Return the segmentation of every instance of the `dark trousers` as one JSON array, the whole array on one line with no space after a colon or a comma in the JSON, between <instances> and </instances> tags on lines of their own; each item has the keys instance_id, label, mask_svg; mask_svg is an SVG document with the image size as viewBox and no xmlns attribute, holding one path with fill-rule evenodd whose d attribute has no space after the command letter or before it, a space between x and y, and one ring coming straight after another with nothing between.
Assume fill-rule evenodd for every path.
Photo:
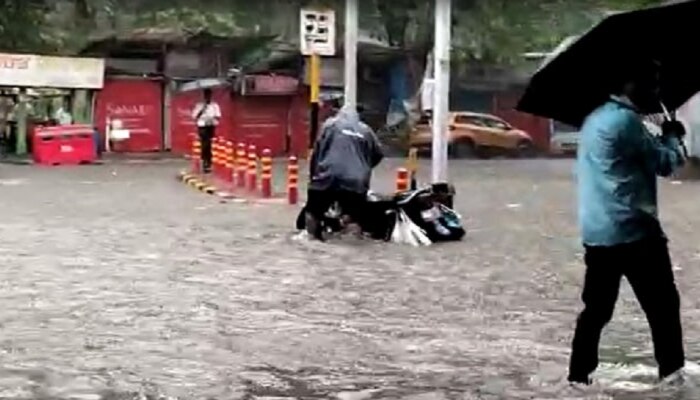
<instances>
[{"instance_id":1,"label":"dark trousers","mask_svg":"<svg viewBox=\"0 0 700 400\"><path fill-rule=\"evenodd\" d=\"M211 168L212 160L212 140L214 136L215 132L215 126L206 126L204 127L198 127L198 133L200 141L201 147L201 156L203 168L205 172L209 172Z\"/></svg>"},{"instance_id":2,"label":"dark trousers","mask_svg":"<svg viewBox=\"0 0 700 400\"><path fill-rule=\"evenodd\" d=\"M585 252L586 273L582 297L584 308L578 318L572 346L569 374L569 380L575 382L586 382L589 376L598 366L598 350L601 333L605 325L610 321L618 295L621 278L626 276L645 314L651 330L655 357L658 364L660 378L666 377L684 366L684 354L680 316L680 299L676 287L666 239L660 238L644 240L628 244L608 247L586 247Z\"/></svg>"},{"instance_id":3,"label":"dark trousers","mask_svg":"<svg viewBox=\"0 0 700 400\"><path fill-rule=\"evenodd\" d=\"M365 207L366 203L366 194L342 190L308 190L307 195L306 212L310 214L318 221L322 221L325 214L333 204L337 201L344 215L346 215L355 223L363 226L363 217L366 211Z\"/></svg>"}]
</instances>

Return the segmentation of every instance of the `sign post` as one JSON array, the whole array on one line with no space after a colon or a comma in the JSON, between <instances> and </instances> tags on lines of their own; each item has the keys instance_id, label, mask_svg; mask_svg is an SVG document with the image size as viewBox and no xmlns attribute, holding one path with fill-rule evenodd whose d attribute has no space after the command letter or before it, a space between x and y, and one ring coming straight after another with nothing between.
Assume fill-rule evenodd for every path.
<instances>
[{"instance_id":1,"label":"sign post","mask_svg":"<svg viewBox=\"0 0 700 400\"><path fill-rule=\"evenodd\" d=\"M345 77L344 104L354 109L357 104L357 50L358 34L359 30L358 25L358 0L346 0L345 19L345 39L344 43Z\"/></svg>"},{"instance_id":2,"label":"sign post","mask_svg":"<svg viewBox=\"0 0 700 400\"><path fill-rule=\"evenodd\" d=\"M300 17L301 21L300 35L301 53L309 58L310 112L310 121L309 144L311 150L316 140L318 132L320 85L321 87L321 56L331 56L335 55L335 14L333 10L327 9L302 9Z\"/></svg>"}]
</instances>

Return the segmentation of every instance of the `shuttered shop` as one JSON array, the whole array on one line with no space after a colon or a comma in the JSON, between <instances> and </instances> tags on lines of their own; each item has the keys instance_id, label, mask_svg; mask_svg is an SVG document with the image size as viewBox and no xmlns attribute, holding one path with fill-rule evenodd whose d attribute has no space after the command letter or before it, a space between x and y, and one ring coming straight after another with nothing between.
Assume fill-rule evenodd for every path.
<instances>
[{"instance_id":1,"label":"shuttered shop","mask_svg":"<svg viewBox=\"0 0 700 400\"><path fill-rule=\"evenodd\" d=\"M111 78L106 80L103 89L97 94L95 106L95 113L97 125L104 143L107 120L120 120L123 128L129 131L129 138L124 140L113 143L113 150L120 152L153 152L162 150L163 146L162 126L163 120L162 106L163 88L160 80L156 80L133 78Z\"/></svg>"}]
</instances>

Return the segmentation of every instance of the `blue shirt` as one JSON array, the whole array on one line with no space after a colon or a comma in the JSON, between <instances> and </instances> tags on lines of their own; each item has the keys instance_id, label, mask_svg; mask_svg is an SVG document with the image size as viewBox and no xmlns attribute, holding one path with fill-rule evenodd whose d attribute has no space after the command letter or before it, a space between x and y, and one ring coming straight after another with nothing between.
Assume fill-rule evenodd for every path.
<instances>
[{"instance_id":1,"label":"blue shirt","mask_svg":"<svg viewBox=\"0 0 700 400\"><path fill-rule=\"evenodd\" d=\"M650 134L645 127L640 116L634 108L623 101L612 99L592 112L585 121L581 129L577 159L578 198L579 220L583 243L590 246L613 246L655 236L664 236L658 220L657 201L657 175L668 176L684 162L679 139L674 136L657 137Z\"/></svg>"}]
</instances>

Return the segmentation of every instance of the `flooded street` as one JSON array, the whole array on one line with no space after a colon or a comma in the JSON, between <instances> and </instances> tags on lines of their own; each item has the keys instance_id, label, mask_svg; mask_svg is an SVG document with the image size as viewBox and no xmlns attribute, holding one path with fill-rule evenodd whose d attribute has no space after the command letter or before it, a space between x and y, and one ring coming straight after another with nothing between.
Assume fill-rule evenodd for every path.
<instances>
[{"instance_id":1,"label":"flooded street","mask_svg":"<svg viewBox=\"0 0 700 400\"><path fill-rule=\"evenodd\" d=\"M451 173L458 192L457 205L469 233L463 242L420 249L370 242L313 243L294 239L292 228L297 209L287 206L222 203L187 187L173 179L181 164L118 164L64 169L0 166L0 260L0 328L0 398L5 399L319 399L359 400L378 399L601 399L700 398L700 388L686 387L670 396L654 386L655 368L647 325L628 285L624 284L614 318L604 334L599 385L584 393L563 394L563 388L583 269L574 213L574 196L570 160L494 160L451 163ZM669 236L681 301L688 360L700 361L700 183L671 183L662 184L661 213ZM393 187L392 171L398 162L389 160L376 177L379 190Z\"/></svg>"}]
</instances>

